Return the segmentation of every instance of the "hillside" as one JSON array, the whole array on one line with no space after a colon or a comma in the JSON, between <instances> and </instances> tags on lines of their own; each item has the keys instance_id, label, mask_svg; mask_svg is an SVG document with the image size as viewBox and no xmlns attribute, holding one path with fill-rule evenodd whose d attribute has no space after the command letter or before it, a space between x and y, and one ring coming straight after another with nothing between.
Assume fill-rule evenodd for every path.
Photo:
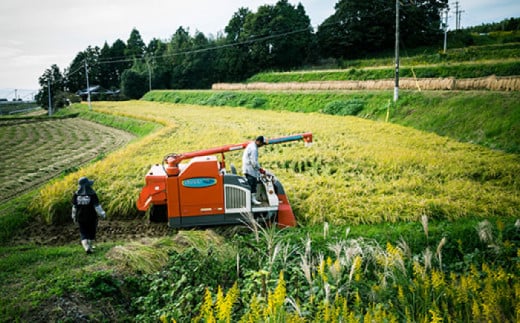
<instances>
[{"instance_id":1,"label":"hillside","mask_svg":"<svg viewBox=\"0 0 520 323\"><path fill-rule=\"evenodd\" d=\"M512 216L519 203L515 175L519 170L518 156L496 152L471 144L462 144L448 138L392 124L351 117L332 116L323 114L276 111L257 111L252 119L250 109L132 101L128 103L99 103L96 108L102 112L156 120L166 126L142 141L130 145L93 166L82 169L80 173L99 178L97 185L120 188L105 191L106 209L115 216L135 215L135 201L149 165L160 162L163 156L172 152L185 152L239 142L256 137L259 132L269 137L311 131L317 140L314 149L279 146L267 147L263 155L263 165L286 180L287 190L291 192L294 207L302 224L318 224L325 220L333 224L352 223L379 223L383 221L415 221L425 214L439 218L451 219L468 216L504 215ZM41 190L31 207L35 214L43 214L50 223L68 216L69 210L63 207L68 201L67 193L79 174L71 174ZM228 154L227 161L240 166L240 154ZM308 191L306 183L314 183L313 195ZM408 202L395 204L396 199Z\"/></svg>"},{"instance_id":2,"label":"hillside","mask_svg":"<svg viewBox=\"0 0 520 323\"><path fill-rule=\"evenodd\" d=\"M513 43L497 44L450 49L445 53L441 52L431 53L431 50L424 50L429 53L412 55L402 54L400 58L400 77L427 78L477 78L491 75L502 76L520 76L520 43L514 41ZM342 69L315 69L284 72L271 71L259 73L249 78L246 83L255 82L268 82L272 83L289 82L356 80L373 80L389 78L394 78L395 64L395 57L391 55L387 57L341 61Z\"/></svg>"}]
</instances>

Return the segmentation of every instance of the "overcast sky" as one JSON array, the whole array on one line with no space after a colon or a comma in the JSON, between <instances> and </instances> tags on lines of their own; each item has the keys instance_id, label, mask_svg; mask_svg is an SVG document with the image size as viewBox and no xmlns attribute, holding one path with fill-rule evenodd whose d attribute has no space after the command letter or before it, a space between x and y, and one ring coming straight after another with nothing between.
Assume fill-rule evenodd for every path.
<instances>
[{"instance_id":1,"label":"overcast sky","mask_svg":"<svg viewBox=\"0 0 520 323\"><path fill-rule=\"evenodd\" d=\"M146 44L153 38L168 40L180 26L189 29L192 35L197 30L202 32L207 36L222 32L234 13L241 7L246 7L255 12L261 4L274 4L278 1L257 0L108 0L71 1L67 0L0 0L0 98L14 96L14 89L18 89L17 94L22 97L30 89L32 93L39 88L38 79L52 64L58 65L61 71L67 68L77 54L86 49L89 45L102 47L105 41L111 46L116 39L127 41L133 27L138 30ZM462 27L478 25L484 23L495 22L512 17L520 17L520 0L459 0ZM334 6L339 0L290 0L290 4L302 3L315 28L334 12ZM450 0L450 27L455 28L455 0Z\"/></svg>"}]
</instances>

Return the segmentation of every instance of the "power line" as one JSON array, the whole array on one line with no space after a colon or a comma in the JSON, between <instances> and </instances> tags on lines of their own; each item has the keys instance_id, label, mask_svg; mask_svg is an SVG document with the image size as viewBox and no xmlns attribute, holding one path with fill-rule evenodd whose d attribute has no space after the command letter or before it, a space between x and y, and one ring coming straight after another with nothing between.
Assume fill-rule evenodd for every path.
<instances>
[{"instance_id":1,"label":"power line","mask_svg":"<svg viewBox=\"0 0 520 323\"><path fill-rule=\"evenodd\" d=\"M95 64L113 64L118 63L131 62L135 60L148 59L165 58L192 54L199 53L221 49L237 46L248 44L252 44L256 42L260 42L266 40L279 38L303 32L308 30L313 27L311 26L303 28L297 30L289 31L272 35L268 35L237 42L215 46L209 47L176 52L168 54L154 55L143 55L139 57L125 58L120 58L104 60L97 60ZM77 73L85 67L81 66L72 72L67 73L69 76ZM87 62L88 58L85 58L83 62Z\"/></svg>"},{"instance_id":2,"label":"power line","mask_svg":"<svg viewBox=\"0 0 520 323\"><path fill-rule=\"evenodd\" d=\"M444 39L443 48L443 52L446 53L447 49L447 43L448 25L448 16L449 8L446 8L445 13L445 20L443 28L444 30Z\"/></svg>"},{"instance_id":3,"label":"power line","mask_svg":"<svg viewBox=\"0 0 520 323\"><path fill-rule=\"evenodd\" d=\"M237 42L215 46L176 52L168 54L154 55L145 55L128 58L121 57L104 60L97 60L95 64L110 64L131 62L137 59L147 59L165 58L205 52L237 46L251 44L258 42L279 38L308 31L312 28L314 30L318 30L318 27L326 27L341 24L343 23L340 21L334 21L336 22L322 23L321 25L309 26L300 29L269 35L265 35ZM357 17L361 19L376 16L392 10L392 8L384 8L384 9L370 13L370 14L363 17ZM70 72L67 74L72 75L84 68L79 66L74 72ZM411 3L404 3L400 6L415 6ZM379 0L381 3L386 2L383 0ZM415 23L420 24L416 20Z\"/></svg>"}]
</instances>

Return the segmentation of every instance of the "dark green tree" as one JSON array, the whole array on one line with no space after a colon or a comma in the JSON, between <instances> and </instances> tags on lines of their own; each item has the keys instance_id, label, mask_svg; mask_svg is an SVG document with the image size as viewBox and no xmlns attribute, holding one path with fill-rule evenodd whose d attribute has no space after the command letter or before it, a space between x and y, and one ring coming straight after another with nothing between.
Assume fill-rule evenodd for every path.
<instances>
[{"instance_id":1,"label":"dark green tree","mask_svg":"<svg viewBox=\"0 0 520 323\"><path fill-rule=\"evenodd\" d=\"M48 111L49 107L49 85L50 87L50 92L51 100L53 108L59 107L63 106L63 102L56 102L55 98L65 90L64 78L60 71L58 66L55 64L48 68L44 73L39 79L39 83L41 87L35 98L37 103L43 108Z\"/></svg>"},{"instance_id":2,"label":"dark green tree","mask_svg":"<svg viewBox=\"0 0 520 323\"><path fill-rule=\"evenodd\" d=\"M148 65L151 70L152 82L152 89L165 89L169 87L170 73L166 63L164 55L167 49L167 45L162 41L158 39L154 38L149 43L146 49L145 58Z\"/></svg>"},{"instance_id":3,"label":"dark green tree","mask_svg":"<svg viewBox=\"0 0 520 323\"><path fill-rule=\"evenodd\" d=\"M244 39L251 42L248 48L250 54L250 58L254 63L253 72L270 69L286 70L303 65L308 59L312 42L312 28L309 17L306 14L303 6L299 5L296 7L288 3L288 0L280 0L274 6L270 5L264 5L259 7L257 13L247 16L244 25Z\"/></svg>"},{"instance_id":4,"label":"dark green tree","mask_svg":"<svg viewBox=\"0 0 520 323\"><path fill-rule=\"evenodd\" d=\"M335 6L335 13L329 17L318 27L317 38L321 56L339 58L358 58L370 53L375 53L391 49L395 43L395 0L368 0L364 1L348 0L340 0ZM411 48L424 45L442 44L441 15L441 11L447 7L447 0L406 0L400 3L400 39L406 48Z\"/></svg>"},{"instance_id":5,"label":"dark green tree","mask_svg":"<svg viewBox=\"0 0 520 323\"><path fill-rule=\"evenodd\" d=\"M301 66L309 61L310 57L311 46L313 42L313 30L309 18L306 13L304 8L300 3L295 7L289 4L286 0L282 0L277 3L274 8L274 17L271 23L271 27L273 34L282 36L274 38L271 44L271 51L273 58L272 67L278 69L286 70Z\"/></svg>"},{"instance_id":6,"label":"dark green tree","mask_svg":"<svg viewBox=\"0 0 520 323\"><path fill-rule=\"evenodd\" d=\"M125 51L125 55L127 59L141 58L145 52L145 44L138 30L134 28L131 32L128 40L127 43Z\"/></svg>"},{"instance_id":7,"label":"dark green tree","mask_svg":"<svg viewBox=\"0 0 520 323\"><path fill-rule=\"evenodd\" d=\"M179 27L168 44L165 56L165 60L169 70L170 70L170 77L169 88L176 89L181 89L188 88L187 63L187 58L192 48L192 39L188 31L181 27Z\"/></svg>"},{"instance_id":8,"label":"dark green tree","mask_svg":"<svg viewBox=\"0 0 520 323\"><path fill-rule=\"evenodd\" d=\"M146 74L132 69L127 69L122 73L121 90L123 95L131 99L138 99L142 97L148 90L148 79Z\"/></svg>"},{"instance_id":9,"label":"dark green tree","mask_svg":"<svg viewBox=\"0 0 520 323\"><path fill-rule=\"evenodd\" d=\"M106 42L100 52L99 59L100 85L107 89L119 89L120 87L122 73L127 69L131 67L131 61L125 58L125 53L126 45L122 40L118 39L110 47Z\"/></svg>"},{"instance_id":10,"label":"dark green tree","mask_svg":"<svg viewBox=\"0 0 520 323\"><path fill-rule=\"evenodd\" d=\"M248 8L240 8L233 16L224 30L226 34L224 38L216 41L222 47L218 52L218 56L216 59L216 81L224 82L231 81L240 81L252 74L252 61L249 54L249 48L248 37L245 32L244 27L245 23L249 16L253 14Z\"/></svg>"},{"instance_id":11,"label":"dark green tree","mask_svg":"<svg viewBox=\"0 0 520 323\"><path fill-rule=\"evenodd\" d=\"M400 11L400 32L401 40L405 48L414 48L422 46L442 46L443 42L443 34L441 18L442 13L448 6L448 0L409 0L403 2Z\"/></svg>"},{"instance_id":12,"label":"dark green tree","mask_svg":"<svg viewBox=\"0 0 520 323\"><path fill-rule=\"evenodd\" d=\"M71 92L75 92L82 89L86 89L87 86L85 70L85 62L87 63L87 67L90 85L99 85L101 81L101 72L99 61L100 51L99 47L93 47L89 46L85 51L78 53L69 67L69 68L64 71L66 89Z\"/></svg>"},{"instance_id":13,"label":"dark green tree","mask_svg":"<svg viewBox=\"0 0 520 323\"><path fill-rule=\"evenodd\" d=\"M110 88L114 81L114 78L117 78L113 70L110 62L111 60L111 49L109 45L105 42L103 47L101 48L99 57L100 63L100 78L99 76L100 81L100 85L105 88Z\"/></svg>"},{"instance_id":14,"label":"dark green tree","mask_svg":"<svg viewBox=\"0 0 520 323\"><path fill-rule=\"evenodd\" d=\"M210 88L214 77L214 65L215 57L214 53L211 49L211 43L202 32L196 32L192 40L192 46L189 54L185 55L184 66L184 72L186 80L186 87L200 89Z\"/></svg>"},{"instance_id":15,"label":"dark green tree","mask_svg":"<svg viewBox=\"0 0 520 323\"><path fill-rule=\"evenodd\" d=\"M520 17L515 18L511 17L511 18L503 20L499 22L482 24L480 25L466 28L464 29L471 32L482 33L486 33L498 31L520 31Z\"/></svg>"}]
</instances>

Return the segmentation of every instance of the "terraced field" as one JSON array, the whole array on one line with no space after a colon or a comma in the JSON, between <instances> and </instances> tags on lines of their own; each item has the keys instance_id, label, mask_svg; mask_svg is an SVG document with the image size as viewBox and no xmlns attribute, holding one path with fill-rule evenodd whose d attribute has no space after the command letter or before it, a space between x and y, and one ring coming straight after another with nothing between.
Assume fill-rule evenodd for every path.
<instances>
[{"instance_id":1,"label":"terraced field","mask_svg":"<svg viewBox=\"0 0 520 323\"><path fill-rule=\"evenodd\" d=\"M40 185L61 174L72 170L94 159L103 157L107 153L124 145L134 137L129 133L77 118L53 119L0 119L0 136L3 148L0 157L0 180L2 184L0 188L0 203L27 190Z\"/></svg>"}]
</instances>

